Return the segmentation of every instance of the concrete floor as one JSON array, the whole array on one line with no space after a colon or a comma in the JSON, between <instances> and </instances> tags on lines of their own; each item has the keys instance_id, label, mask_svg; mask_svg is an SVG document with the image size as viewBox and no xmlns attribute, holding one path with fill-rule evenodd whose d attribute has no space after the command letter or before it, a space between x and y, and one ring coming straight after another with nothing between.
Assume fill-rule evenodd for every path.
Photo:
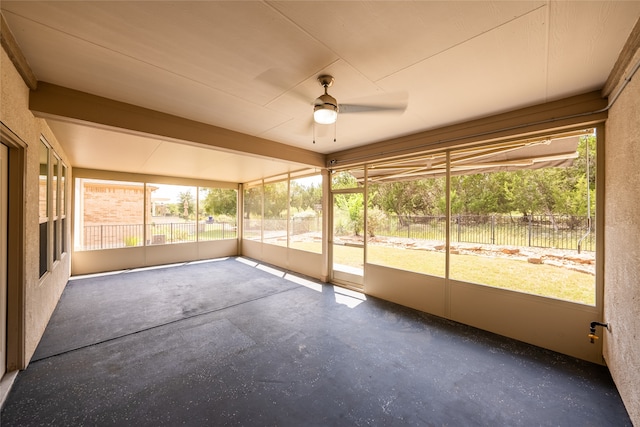
<instances>
[{"instance_id":1,"label":"concrete floor","mask_svg":"<svg viewBox=\"0 0 640 427\"><path fill-rule=\"evenodd\" d=\"M58 425L117 425L156 426L160 425L325 426L331 425L566 426L628 426L632 425L606 368L575 359L329 285L305 280L239 258L73 279L66 288L29 368L20 373L1 413L1 426Z\"/></svg>"}]
</instances>

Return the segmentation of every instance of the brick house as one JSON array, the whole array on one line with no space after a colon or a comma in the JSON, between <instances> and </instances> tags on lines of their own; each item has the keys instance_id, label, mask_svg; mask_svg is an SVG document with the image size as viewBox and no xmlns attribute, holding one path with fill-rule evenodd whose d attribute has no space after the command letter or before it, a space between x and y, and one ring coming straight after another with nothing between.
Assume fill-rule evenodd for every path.
<instances>
[{"instance_id":1,"label":"brick house","mask_svg":"<svg viewBox=\"0 0 640 427\"><path fill-rule=\"evenodd\" d=\"M142 244L145 212L145 205L147 218L151 216L151 194L159 188L147 185L145 191L145 186L141 183L131 183L86 179L78 179L78 184L81 189L77 206L79 206L76 229L81 235L76 237L76 243L87 249L99 249L109 247L134 246Z\"/></svg>"}]
</instances>

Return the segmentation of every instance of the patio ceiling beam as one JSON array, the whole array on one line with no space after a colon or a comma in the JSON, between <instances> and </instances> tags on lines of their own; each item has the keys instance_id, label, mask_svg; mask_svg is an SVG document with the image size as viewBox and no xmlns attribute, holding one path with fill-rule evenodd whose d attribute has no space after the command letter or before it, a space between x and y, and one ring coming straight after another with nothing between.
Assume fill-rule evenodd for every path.
<instances>
[{"instance_id":1,"label":"patio ceiling beam","mask_svg":"<svg viewBox=\"0 0 640 427\"><path fill-rule=\"evenodd\" d=\"M49 118L103 128L117 129L123 132L144 135L178 143L191 144L229 152L293 162L320 168L325 166L325 155L320 153L237 132L212 125L121 102L44 82L38 82L37 89L30 92L29 107L36 117Z\"/></svg>"}]
</instances>

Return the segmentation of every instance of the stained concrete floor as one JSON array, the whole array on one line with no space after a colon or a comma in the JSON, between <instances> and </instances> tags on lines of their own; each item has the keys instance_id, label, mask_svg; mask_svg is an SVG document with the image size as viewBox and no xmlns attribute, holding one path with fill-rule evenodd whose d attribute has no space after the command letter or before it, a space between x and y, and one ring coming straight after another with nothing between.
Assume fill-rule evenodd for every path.
<instances>
[{"instance_id":1,"label":"stained concrete floor","mask_svg":"<svg viewBox=\"0 0 640 427\"><path fill-rule=\"evenodd\" d=\"M609 374L605 368L362 295L266 268L250 260L234 258L72 280L67 286L28 369L20 373L2 411L0 421L3 426L58 425L212 426L225 425L260 426L400 425L477 426L628 426L632 425Z\"/></svg>"}]
</instances>

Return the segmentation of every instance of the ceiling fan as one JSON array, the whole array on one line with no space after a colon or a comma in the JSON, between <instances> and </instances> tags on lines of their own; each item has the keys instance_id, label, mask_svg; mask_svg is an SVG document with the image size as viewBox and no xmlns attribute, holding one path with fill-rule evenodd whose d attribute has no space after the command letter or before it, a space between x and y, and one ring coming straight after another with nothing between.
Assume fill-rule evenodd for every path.
<instances>
[{"instance_id":1,"label":"ceiling fan","mask_svg":"<svg viewBox=\"0 0 640 427\"><path fill-rule=\"evenodd\" d=\"M321 75L316 78L320 84L324 89L324 93L314 101L314 109L313 118L315 123L323 125L335 123L339 114L352 113L383 112L390 112L401 113L405 111L406 107L406 103L402 105L372 105L350 104L338 104L337 100L328 93L328 88L332 86L335 80L333 76L329 75Z\"/></svg>"}]
</instances>

